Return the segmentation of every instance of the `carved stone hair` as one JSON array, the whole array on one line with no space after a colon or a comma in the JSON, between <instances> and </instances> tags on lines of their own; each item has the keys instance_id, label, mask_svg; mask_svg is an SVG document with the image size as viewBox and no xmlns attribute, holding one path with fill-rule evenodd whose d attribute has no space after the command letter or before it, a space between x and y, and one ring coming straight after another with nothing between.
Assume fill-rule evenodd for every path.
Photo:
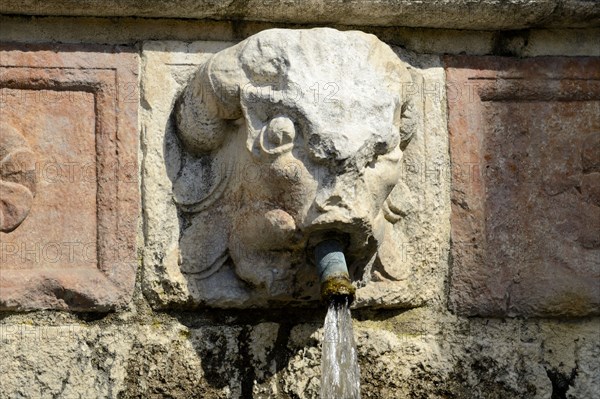
<instances>
[{"instance_id":1,"label":"carved stone hair","mask_svg":"<svg viewBox=\"0 0 600 399\"><path fill-rule=\"evenodd\" d=\"M228 132L230 121L243 117L240 97L246 85L260 86L265 79L276 81L285 77L285 70L299 55L293 51L271 51L276 57L270 58L269 46L280 49L293 46L305 38L298 30L296 37L288 32L287 36L291 43L278 43L277 28L259 33L241 42L210 57L208 61L199 68L178 100L176 106L176 117L179 136L187 150L194 154L204 154L212 152L220 146L224 139L224 132ZM366 37L369 41L368 59L377 59L372 65L382 68L381 72L400 85L411 81L410 75L405 66L388 46L381 42L374 36L358 32L338 32L331 30L337 34L356 35L364 42ZM415 126L412 116L413 105L409 97L401 103L400 144L402 150L410 140L415 130ZM319 47L318 41L314 46Z\"/></svg>"}]
</instances>

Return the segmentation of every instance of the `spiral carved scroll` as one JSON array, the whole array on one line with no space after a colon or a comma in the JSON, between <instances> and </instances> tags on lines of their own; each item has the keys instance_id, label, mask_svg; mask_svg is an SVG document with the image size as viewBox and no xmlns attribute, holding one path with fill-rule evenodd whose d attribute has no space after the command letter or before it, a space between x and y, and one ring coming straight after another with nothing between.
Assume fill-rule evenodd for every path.
<instances>
[{"instance_id":1,"label":"spiral carved scroll","mask_svg":"<svg viewBox=\"0 0 600 399\"><path fill-rule=\"evenodd\" d=\"M22 134L10 124L2 123L0 127L0 232L9 233L16 229L26 218L30 211L36 191L35 156Z\"/></svg>"}]
</instances>

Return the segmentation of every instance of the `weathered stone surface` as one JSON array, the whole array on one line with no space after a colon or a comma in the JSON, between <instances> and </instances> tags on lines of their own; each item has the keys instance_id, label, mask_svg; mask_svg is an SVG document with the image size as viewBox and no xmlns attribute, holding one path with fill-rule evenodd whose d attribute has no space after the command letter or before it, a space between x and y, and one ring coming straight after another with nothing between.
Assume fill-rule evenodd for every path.
<instances>
[{"instance_id":1,"label":"weathered stone surface","mask_svg":"<svg viewBox=\"0 0 600 399\"><path fill-rule=\"evenodd\" d=\"M11 42L39 42L135 44L146 40L214 41L239 41L263 30L275 27L279 24L267 22L206 20L200 23L192 19L164 19L157 23L156 19L127 17L117 18L84 17L80 18L63 17L28 18L12 15L0 15L0 41ZM386 26L365 26L360 28L364 32L374 34L382 41L417 53L436 54L506 55L517 57L554 56L600 56L600 48L594 39L600 36L600 28L562 29L535 28L516 31L484 31ZM340 24L329 26L343 31L357 29L350 26Z\"/></svg>"},{"instance_id":2,"label":"weathered stone surface","mask_svg":"<svg viewBox=\"0 0 600 399\"><path fill-rule=\"evenodd\" d=\"M66 308L74 310L106 310L127 301L132 292L137 262L135 248L138 206L137 157L137 56L125 50L103 47L90 48L70 46L41 47L37 46L5 46L0 49L0 118L2 122L0 136L0 308L14 310L45 308Z\"/></svg>"},{"instance_id":3,"label":"weathered stone surface","mask_svg":"<svg viewBox=\"0 0 600 399\"><path fill-rule=\"evenodd\" d=\"M324 311L295 309L226 310L206 309L184 312L173 307L195 303L179 285L180 271L171 251L178 246L178 219L164 160L165 132L172 135L174 123L169 117L176 97L207 53L217 52L233 43L147 42L143 44L146 100L141 102L143 147L145 217L143 234L138 230L140 243L146 242L144 279L137 280L155 308L173 306L164 312L149 309L137 290L135 305L105 315L42 310L24 313L7 312L0 317L0 398L247 398L290 399L318 397L321 371L320 348ZM596 399L600 390L600 317L573 320L466 317L446 314L446 281L449 228L449 186L443 175L448 170L444 92L435 87L444 80L436 57L421 57L395 48L402 59L413 67L413 80L427 83L407 90L423 97L424 135L417 134L405 151L401 174L413 198L404 205L416 209L401 222L415 241L397 243L404 251L403 262L416 262L412 267L415 284L409 291L392 282L387 299L377 290L372 295L374 306L394 302L399 295L418 291L427 307L409 310L371 309L353 310L361 370L362 398L387 399L409 398L508 399ZM34 18L0 16L0 42L30 42L136 43L146 40L240 40L274 24L141 18ZM598 29L529 30L509 32L364 27L384 41L423 53L511 54L517 57L547 55L599 55ZM29 99L16 112L26 116L29 104L54 124L68 126L76 122L84 133L84 115L89 114L91 92L3 88L0 93L14 108L25 91ZM0 174L0 180L14 182L32 194L32 207L14 234L36 217L36 201L43 200L37 186L41 172L31 176L29 164L18 157L16 173ZM75 101L82 120L65 119L59 123L47 114L65 115L63 108L76 107L62 96ZM32 136L20 131L16 132L26 140L25 147L32 151ZM43 181L57 177L55 169L47 169ZM0 133L0 152L15 146L5 144ZM89 204L90 197L80 196L81 205ZM51 6L57 2L38 2L39 7ZM81 149L89 149L90 142L81 141ZM59 205L75 200L65 197ZM597 2L578 2L593 7ZM513 15L494 15L499 20ZM502 2L512 8L517 2ZM464 19L478 14L463 13ZM582 110L590 107L580 100ZM571 142L563 145L570 152ZM450 100L456 100L451 88Z\"/></svg>"},{"instance_id":4,"label":"weathered stone surface","mask_svg":"<svg viewBox=\"0 0 600 399\"><path fill-rule=\"evenodd\" d=\"M450 57L446 59L452 167L452 222L453 260L450 296L453 308L462 314L505 316L580 316L600 313L600 58L541 58L521 60L501 58Z\"/></svg>"},{"instance_id":5,"label":"weathered stone surface","mask_svg":"<svg viewBox=\"0 0 600 399\"><path fill-rule=\"evenodd\" d=\"M5 0L0 8L0 12L6 14L36 15L99 16L111 17L121 16L241 20L310 24L376 25L468 29L523 29L529 27L566 27L597 26L600 16L600 6L596 1L576 0L481 0L477 1L461 0L381 0L377 1L367 0L342 1L336 0L232 0L226 1L204 0L144 0L140 1L126 0L108 0L102 3L92 0L56 0L51 2L39 0Z\"/></svg>"},{"instance_id":6,"label":"weathered stone surface","mask_svg":"<svg viewBox=\"0 0 600 399\"><path fill-rule=\"evenodd\" d=\"M194 54L203 44L194 44L187 49L177 44L145 43L143 91L146 159L144 167L148 246L144 287L149 299L161 306L169 302L205 304L222 307L236 307L314 303L319 297L314 264L308 259L312 242L332 233L348 236L351 270L358 285L356 306L415 306L433 297L432 291L415 288L428 281L431 288L441 283L439 268L444 261L446 222L438 217L448 211L448 202L443 190L447 186L439 167L445 165L444 117L442 108L443 90L438 69L417 70L419 62L436 63L434 58L406 63L375 37L356 32L344 33L329 29L301 31L268 30L211 58L210 64L205 64L216 44L204 43L204 53ZM340 61L325 68L326 60L338 52ZM197 72L197 65L210 65L211 70ZM428 166L434 175L424 179ZM429 115L428 126L423 123L424 114ZM433 269L414 267L428 263ZM192 54L173 56L183 50ZM414 143L406 144L414 133Z\"/></svg>"},{"instance_id":7,"label":"weathered stone surface","mask_svg":"<svg viewBox=\"0 0 600 399\"><path fill-rule=\"evenodd\" d=\"M0 385L0 396L4 398L163 398L167 396L179 399L196 397L205 399L228 398L309 399L317 397L320 389L322 320L298 320L293 316L282 322L248 320L271 316L262 311L245 311L245 316L228 315L226 323L212 321L197 313L180 315L176 318L160 314L124 313L96 321L86 322L71 315L59 312L42 312L8 316L0 321L0 364L3 374ZM598 320L576 321L460 319L419 309L396 315L385 313L354 323L361 371L361 397L374 399L421 398L489 398L546 399L552 396L577 399L594 399L600 387L600 345L598 341Z\"/></svg>"}]
</instances>

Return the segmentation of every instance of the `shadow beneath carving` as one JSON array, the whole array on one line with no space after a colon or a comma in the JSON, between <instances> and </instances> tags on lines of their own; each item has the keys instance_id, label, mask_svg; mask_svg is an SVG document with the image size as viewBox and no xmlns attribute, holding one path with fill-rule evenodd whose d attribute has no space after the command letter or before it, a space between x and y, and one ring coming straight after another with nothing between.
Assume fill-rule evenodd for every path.
<instances>
[{"instance_id":1,"label":"shadow beneath carving","mask_svg":"<svg viewBox=\"0 0 600 399\"><path fill-rule=\"evenodd\" d=\"M187 338L199 359L205 381L214 389L228 388L235 392L239 392L241 398L252 398L258 386L268 386L270 390L281 381L294 375L297 371L290 368L292 361L299 356L306 359L305 368L317 367L318 357L312 360L306 351L311 349L320 352L321 340L318 332L323 326L327 309L323 306L317 309L267 309L227 310L209 309L192 312L165 312L188 329ZM357 321L388 321L402 315L411 309L354 309L353 318ZM278 392L284 392L284 387L277 386Z\"/></svg>"},{"instance_id":2,"label":"shadow beneath carving","mask_svg":"<svg viewBox=\"0 0 600 399\"><path fill-rule=\"evenodd\" d=\"M205 381L217 390L229 387L233 391L239 390L241 398L252 398L254 386L265 383L277 383L270 380L277 374L286 371L292 358L307 347L319 347L320 343L315 333L323 326L326 309L317 309L288 310L280 309L218 310L214 309L191 312L167 313L189 329L188 339L199 357Z\"/></svg>"},{"instance_id":3,"label":"shadow beneath carving","mask_svg":"<svg viewBox=\"0 0 600 399\"><path fill-rule=\"evenodd\" d=\"M164 313L176 319L182 324L191 329L198 328L207 325L254 325L264 323L282 323L282 322L295 324L312 323L323 323L327 310L325 306L318 308L307 308L279 309L275 308L267 309L200 309L193 311L165 311Z\"/></svg>"}]
</instances>

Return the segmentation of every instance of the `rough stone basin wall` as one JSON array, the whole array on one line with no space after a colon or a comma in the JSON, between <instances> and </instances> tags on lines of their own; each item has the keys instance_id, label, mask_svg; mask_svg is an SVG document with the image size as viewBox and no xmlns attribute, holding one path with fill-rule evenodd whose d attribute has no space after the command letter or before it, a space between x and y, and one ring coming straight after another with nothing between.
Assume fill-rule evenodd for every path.
<instances>
[{"instance_id":1,"label":"rough stone basin wall","mask_svg":"<svg viewBox=\"0 0 600 399\"><path fill-rule=\"evenodd\" d=\"M25 161L8 163L19 148L0 135L0 183L7 187L35 187L31 209L20 209L19 237L0 226L0 398L318 398L324 308L210 309L191 302L181 291L176 254L177 220L165 167L165 135L169 130L173 99L203 57L268 28L309 28L315 25L373 33L412 67L417 84L408 88L418 101L423 122L403 161L402 177L413 193L405 226L412 235L397 241L401 262L411 262L413 281L400 292L390 289L380 303L353 310L363 398L597 398L600 394L600 67L598 3L582 1L481 2L480 6L457 1L459 12L450 10L450 2L434 2L420 13L417 2L406 1L406 9L389 1L339 3L339 16L327 18L330 2L310 1L313 13L275 8L238 9L189 0L189 14L165 1L164 10L130 2L107 2L109 9L94 8L91 2L8 2L0 8L0 123L9 123L29 142ZM13 198L1 191L4 206ZM34 180L27 174L33 161ZM48 211L39 216L36 206ZM28 166L15 172L14 165Z\"/></svg>"}]
</instances>

